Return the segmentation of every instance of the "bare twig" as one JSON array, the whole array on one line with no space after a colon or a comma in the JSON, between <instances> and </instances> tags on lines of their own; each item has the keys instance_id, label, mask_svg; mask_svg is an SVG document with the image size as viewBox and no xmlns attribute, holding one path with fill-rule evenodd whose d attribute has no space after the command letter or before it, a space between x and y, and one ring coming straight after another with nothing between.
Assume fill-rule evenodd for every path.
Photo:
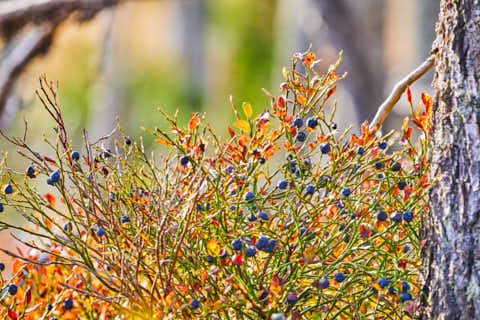
<instances>
[{"instance_id":1,"label":"bare twig","mask_svg":"<svg viewBox=\"0 0 480 320\"><path fill-rule=\"evenodd\" d=\"M16 80L26 67L29 62L35 57L43 53L50 43L55 29L54 25L49 24L34 28L24 36L3 61L0 67L0 114L2 114L8 98Z\"/></svg>"},{"instance_id":2,"label":"bare twig","mask_svg":"<svg viewBox=\"0 0 480 320\"><path fill-rule=\"evenodd\" d=\"M389 96L382 104L379 108L370 126L370 130L374 131L380 128L388 115L396 104L406 89L410 85L417 80L422 76L430 69L434 66L435 56L431 55L428 59L423 62L419 67L396 84L394 88Z\"/></svg>"}]
</instances>

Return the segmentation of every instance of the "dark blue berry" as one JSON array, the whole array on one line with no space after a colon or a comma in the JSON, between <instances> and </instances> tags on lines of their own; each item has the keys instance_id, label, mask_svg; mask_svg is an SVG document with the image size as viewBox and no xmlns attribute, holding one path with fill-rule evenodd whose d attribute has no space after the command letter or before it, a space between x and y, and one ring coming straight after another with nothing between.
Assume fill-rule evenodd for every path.
<instances>
[{"instance_id":1,"label":"dark blue berry","mask_svg":"<svg viewBox=\"0 0 480 320\"><path fill-rule=\"evenodd\" d=\"M320 145L320 150L322 154L327 154L331 151L331 147L329 143L325 142Z\"/></svg>"},{"instance_id":2,"label":"dark blue berry","mask_svg":"<svg viewBox=\"0 0 480 320\"><path fill-rule=\"evenodd\" d=\"M63 301L63 308L66 310L71 310L73 307L73 300L70 298L68 298Z\"/></svg>"},{"instance_id":3,"label":"dark blue berry","mask_svg":"<svg viewBox=\"0 0 480 320\"><path fill-rule=\"evenodd\" d=\"M358 153L356 154L363 155L365 151L363 147L358 147L356 152Z\"/></svg>"},{"instance_id":4,"label":"dark blue berry","mask_svg":"<svg viewBox=\"0 0 480 320\"><path fill-rule=\"evenodd\" d=\"M413 219L413 213L411 211L407 210L406 209L403 213L403 220L407 222L411 222Z\"/></svg>"},{"instance_id":5,"label":"dark blue berry","mask_svg":"<svg viewBox=\"0 0 480 320\"><path fill-rule=\"evenodd\" d=\"M387 148L387 143L384 141L383 141L379 143L378 146L379 148L383 150Z\"/></svg>"},{"instance_id":6,"label":"dark blue berry","mask_svg":"<svg viewBox=\"0 0 480 320\"><path fill-rule=\"evenodd\" d=\"M283 190L287 188L288 186L288 182L284 180L283 180L279 182L277 186L278 186L279 189Z\"/></svg>"},{"instance_id":7,"label":"dark blue berry","mask_svg":"<svg viewBox=\"0 0 480 320\"><path fill-rule=\"evenodd\" d=\"M13 186L12 188L11 184L7 184L4 188L4 192L5 194L9 194L13 193Z\"/></svg>"},{"instance_id":8,"label":"dark blue berry","mask_svg":"<svg viewBox=\"0 0 480 320\"><path fill-rule=\"evenodd\" d=\"M397 222L401 222L402 220L402 214L397 212L393 212L395 213L392 213L390 217L391 217L392 221Z\"/></svg>"},{"instance_id":9,"label":"dark blue berry","mask_svg":"<svg viewBox=\"0 0 480 320\"><path fill-rule=\"evenodd\" d=\"M72 151L71 154L71 159L75 161L78 161L80 159L80 155L78 151Z\"/></svg>"},{"instance_id":10,"label":"dark blue berry","mask_svg":"<svg viewBox=\"0 0 480 320\"><path fill-rule=\"evenodd\" d=\"M403 247L403 252L406 253L410 250L410 246L407 244L406 243Z\"/></svg>"},{"instance_id":11,"label":"dark blue berry","mask_svg":"<svg viewBox=\"0 0 480 320\"><path fill-rule=\"evenodd\" d=\"M339 231L343 231L346 227L345 225L341 225L339 228Z\"/></svg>"},{"instance_id":12,"label":"dark blue berry","mask_svg":"<svg viewBox=\"0 0 480 320\"><path fill-rule=\"evenodd\" d=\"M231 205L230 208L231 211L235 211L236 210L236 206L235 205Z\"/></svg>"},{"instance_id":13,"label":"dark blue berry","mask_svg":"<svg viewBox=\"0 0 480 320\"><path fill-rule=\"evenodd\" d=\"M62 227L64 231L69 232L71 231L73 227L71 222L66 222Z\"/></svg>"},{"instance_id":14,"label":"dark blue berry","mask_svg":"<svg viewBox=\"0 0 480 320\"><path fill-rule=\"evenodd\" d=\"M247 247L245 251L245 255L248 257L254 257L256 254L256 249L252 247Z\"/></svg>"},{"instance_id":15,"label":"dark blue berry","mask_svg":"<svg viewBox=\"0 0 480 320\"><path fill-rule=\"evenodd\" d=\"M16 294L18 289L17 285L13 284L10 284L8 287L8 292L10 295L14 295Z\"/></svg>"},{"instance_id":16,"label":"dark blue berry","mask_svg":"<svg viewBox=\"0 0 480 320\"><path fill-rule=\"evenodd\" d=\"M127 215L125 215L121 217L121 223L123 224L131 222L130 217Z\"/></svg>"},{"instance_id":17,"label":"dark blue berry","mask_svg":"<svg viewBox=\"0 0 480 320\"><path fill-rule=\"evenodd\" d=\"M265 165L266 159L262 157L261 157L259 159L259 163L263 165L264 163Z\"/></svg>"},{"instance_id":18,"label":"dark blue berry","mask_svg":"<svg viewBox=\"0 0 480 320\"><path fill-rule=\"evenodd\" d=\"M256 242L255 246L256 246L257 249L262 250L267 247L269 243L269 239L265 236L261 235Z\"/></svg>"},{"instance_id":19,"label":"dark blue berry","mask_svg":"<svg viewBox=\"0 0 480 320\"><path fill-rule=\"evenodd\" d=\"M53 184L54 184L60 181L61 176L59 171L57 171L53 172L50 176L50 179L52 183Z\"/></svg>"},{"instance_id":20,"label":"dark blue berry","mask_svg":"<svg viewBox=\"0 0 480 320\"><path fill-rule=\"evenodd\" d=\"M48 303L46 307L47 311L49 311L53 310L53 305L50 303Z\"/></svg>"},{"instance_id":21,"label":"dark blue berry","mask_svg":"<svg viewBox=\"0 0 480 320\"><path fill-rule=\"evenodd\" d=\"M130 138L126 137L125 139L125 143L128 145L131 145L132 141Z\"/></svg>"},{"instance_id":22,"label":"dark blue berry","mask_svg":"<svg viewBox=\"0 0 480 320\"><path fill-rule=\"evenodd\" d=\"M318 120L314 118L311 118L307 119L307 126L310 128L315 129L318 124Z\"/></svg>"},{"instance_id":23,"label":"dark blue berry","mask_svg":"<svg viewBox=\"0 0 480 320\"><path fill-rule=\"evenodd\" d=\"M398 186L400 190L403 190L407 185L406 181L405 180L401 180L398 182Z\"/></svg>"},{"instance_id":24,"label":"dark blue berry","mask_svg":"<svg viewBox=\"0 0 480 320\"><path fill-rule=\"evenodd\" d=\"M182 156L179 161L181 162L179 163L183 166L187 165L189 161L189 157L187 156Z\"/></svg>"},{"instance_id":25,"label":"dark blue berry","mask_svg":"<svg viewBox=\"0 0 480 320\"><path fill-rule=\"evenodd\" d=\"M402 288L402 292L406 292L410 290L410 285L405 281L401 281Z\"/></svg>"},{"instance_id":26,"label":"dark blue berry","mask_svg":"<svg viewBox=\"0 0 480 320\"><path fill-rule=\"evenodd\" d=\"M376 169L378 169L379 170L384 168L385 166L385 165L384 161L377 161L375 164Z\"/></svg>"},{"instance_id":27,"label":"dark blue berry","mask_svg":"<svg viewBox=\"0 0 480 320\"><path fill-rule=\"evenodd\" d=\"M307 136L307 134L305 132L302 131L298 132L298 133L296 137L296 140L299 142L304 142L306 140Z\"/></svg>"},{"instance_id":28,"label":"dark blue berry","mask_svg":"<svg viewBox=\"0 0 480 320\"><path fill-rule=\"evenodd\" d=\"M332 123L331 126L332 129L335 130L337 129L337 124L336 123Z\"/></svg>"},{"instance_id":29,"label":"dark blue berry","mask_svg":"<svg viewBox=\"0 0 480 320\"><path fill-rule=\"evenodd\" d=\"M394 293L395 295L395 288L391 286L388 288L388 293L393 295Z\"/></svg>"},{"instance_id":30,"label":"dark blue berry","mask_svg":"<svg viewBox=\"0 0 480 320\"><path fill-rule=\"evenodd\" d=\"M387 217L387 213L384 211L378 211L376 215L377 220L380 221L386 221L388 216Z\"/></svg>"},{"instance_id":31,"label":"dark blue berry","mask_svg":"<svg viewBox=\"0 0 480 320\"><path fill-rule=\"evenodd\" d=\"M214 260L214 258L210 255L208 255L206 260L207 260L208 263L212 263Z\"/></svg>"},{"instance_id":32,"label":"dark blue berry","mask_svg":"<svg viewBox=\"0 0 480 320\"><path fill-rule=\"evenodd\" d=\"M396 162L392 160L390 163L391 169L390 167L391 171L396 172L400 171L401 167L401 164L398 162Z\"/></svg>"},{"instance_id":33,"label":"dark blue berry","mask_svg":"<svg viewBox=\"0 0 480 320\"><path fill-rule=\"evenodd\" d=\"M236 251L238 251L242 249L242 241L239 239L234 239L231 244L232 245L232 249Z\"/></svg>"},{"instance_id":34,"label":"dark blue berry","mask_svg":"<svg viewBox=\"0 0 480 320\"><path fill-rule=\"evenodd\" d=\"M269 220L269 216L266 212L262 211L261 210L258 214L258 217L263 220L267 221Z\"/></svg>"},{"instance_id":35,"label":"dark blue berry","mask_svg":"<svg viewBox=\"0 0 480 320\"><path fill-rule=\"evenodd\" d=\"M189 305L192 310L194 310L198 308L199 308L199 303L197 299L192 299L194 300L191 300Z\"/></svg>"},{"instance_id":36,"label":"dark blue berry","mask_svg":"<svg viewBox=\"0 0 480 320\"><path fill-rule=\"evenodd\" d=\"M5 264L0 262L0 271L4 271L5 269Z\"/></svg>"},{"instance_id":37,"label":"dark blue berry","mask_svg":"<svg viewBox=\"0 0 480 320\"><path fill-rule=\"evenodd\" d=\"M302 118L296 118L293 123L293 125L297 127L297 128L301 128L304 124L304 122Z\"/></svg>"},{"instance_id":38,"label":"dark blue berry","mask_svg":"<svg viewBox=\"0 0 480 320\"><path fill-rule=\"evenodd\" d=\"M412 300L412 295L409 293L402 293L402 295L400 297L401 302L405 302L411 300Z\"/></svg>"},{"instance_id":39,"label":"dark blue berry","mask_svg":"<svg viewBox=\"0 0 480 320\"><path fill-rule=\"evenodd\" d=\"M30 177L34 176L35 172L35 169L31 166L28 167L26 172L29 177Z\"/></svg>"},{"instance_id":40,"label":"dark blue berry","mask_svg":"<svg viewBox=\"0 0 480 320\"><path fill-rule=\"evenodd\" d=\"M306 193L310 195L314 194L315 190L315 186L312 184L308 184L310 185L307 185L306 189Z\"/></svg>"},{"instance_id":41,"label":"dark blue berry","mask_svg":"<svg viewBox=\"0 0 480 320\"><path fill-rule=\"evenodd\" d=\"M342 188L342 192L341 190L343 196L346 197L348 197L351 193L350 189L346 187Z\"/></svg>"},{"instance_id":42,"label":"dark blue berry","mask_svg":"<svg viewBox=\"0 0 480 320\"><path fill-rule=\"evenodd\" d=\"M337 272L334 277L334 280L339 283L343 282L345 279L345 277L343 273L341 272Z\"/></svg>"},{"instance_id":43,"label":"dark blue berry","mask_svg":"<svg viewBox=\"0 0 480 320\"><path fill-rule=\"evenodd\" d=\"M244 200L249 202L253 202L254 198L255 198L255 194L252 192L247 192L244 197Z\"/></svg>"},{"instance_id":44,"label":"dark blue berry","mask_svg":"<svg viewBox=\"0 0 480 320\"><path fill-rule=\"evenodd\" d=\"M4 211L4 207L2 203L0 203L0 212L3 212Z\"/></svg>"},{"instance_id":45,"label":"dark blue berry","mask_svg":"<svg viewBox=\"0 0 480 320\"><path fill-rule=\"evenodd\" d=\"M106 231L101 227L98 227L96 233L96 234L98 237L102 237L106 235Z\"/></svg>"},{"instance_id":46,"label":"dark blue berry","mask_svg":"<svg viewBox=\"0 0 480 320\"><path fill-rule=\"evenodd\" d=\"M319 286L321 289L325 289L329 287L330 285L330 283L328 279L327 278L326 276L319 284Z\"/></svg>"},{"instance_id":47,"label":"dark blue berry","mask_svg":"<svg viewBox=\"0 0 480 320\"><path fill-rule=\"evenodd\" d=\"M256 218L255 214L252 213L247 217L248 221L253 222L257 220L257 216Z\"/></svg>"},{"instance_id":48,"label":"dark blue berry","mask_svg":"<svg viewBox=\"0 0 480 320\"><path fill-rule=\"evenodd\" d=\"M388 286L390 282L388 279L384 278L380 278L377 282L377 285L378 283L383 290L386 286Z\"/></svg>"},{"instance_id":49,"label":"dark blue berry","mask_svg":"<svg viewBox=\"0 0 480 320\"><path fill-rule=\"evenodd\" d=\"M268 244L263 250L264 252L269 253L273 252L274 249L277 242L276 240L272 239L271 238L268 242Z\"/></svg>"},{"instance_id":50,"label":"dark blue berry","mask_svg":"<svg viewBox=\"0 0 480 320\"><path fill-rule=\"evenodd\" d=\"M228 174L232 173L234 171L234 167L233 166L229 166L226 170Z\"/></svg>"},{"instance_id":51,"label":"dark blue berry","mask_svg":"<svg viewBox=\"0 0 480 320\"><path fill-rule=\"evenodd\" d=\"M258 156L260 153L258 149L254 149L252 152L252 153L254 156Z\"/></svg>"}]
</instances>

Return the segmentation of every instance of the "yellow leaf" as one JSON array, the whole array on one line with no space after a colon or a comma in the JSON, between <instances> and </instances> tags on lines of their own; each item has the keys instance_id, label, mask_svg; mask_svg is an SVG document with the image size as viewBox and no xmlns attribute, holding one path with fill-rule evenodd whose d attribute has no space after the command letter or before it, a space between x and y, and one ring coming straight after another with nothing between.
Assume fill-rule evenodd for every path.
<instances>
[{"instance_id":1,"label":"yellow leaf","mask_svg":"<svg viewBox=\"0 0 480 320\"><path fill-rule=\"evenodd\" d=\"M250 103L244 102L242 106L244 112L247 118L250 119L252 115L253 112L252 107Z\"/></svg>"},{"instance_id":2,"label":"yellow leaf","mask_svg":"<svg viewBox=\"0 0 480 320\"><path fill-rule=\"evenodd\" d=\"M165 139L157 139L156 142L163 145L170 147L172 146L172 144L169 140Z\"/></svg>"},{"instance_id":3,"label":"yellow leaf","mask_svg":"<svg viewBox=\"0 0 480 320\"><path fill-rule=\"evenodd\" d=\"M288 78L288 71L286 67L283 67L282 72L282 74L285 80L288 80L289 76Z\"/></svg>"},{"instance_id":4,"label":"yellow leaf","mask_svg":"<svg viewBox=\"0 0 480 320\"><path fill-rule=\"evenodd\" d=\"M210 239L207 244L207 248L210 254L214 255L212 256L217 256L220 252L220 247L216 240Z\"/></svg>"},{"instance_id":5,"label":"yellow leaf","mask_svg":"<svg viewBox=\"0 0 480 320\"><path fill-rule=\"evenodd\" d=\"M244 120L238 120L232 125L239 129L244 131L248 133L250 133L250 126L248 122Z\"/></svg>"}]
</instances>

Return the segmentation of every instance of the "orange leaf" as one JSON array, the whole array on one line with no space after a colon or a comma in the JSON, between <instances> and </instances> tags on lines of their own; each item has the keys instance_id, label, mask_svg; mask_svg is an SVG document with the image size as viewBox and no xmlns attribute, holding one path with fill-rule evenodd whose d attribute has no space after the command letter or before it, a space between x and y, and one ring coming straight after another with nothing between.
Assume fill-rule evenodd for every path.
<instances>
[{"instance_id":1,"label":"orange leaf","mask_svg":"<svg viewBox=\"0 0 480 320\"><path fill-rule=\"evenodd\" d=\"M188 131L190 132L194 130L198 125L200 121L200 118L197 112L196 114L194 114L192 118L189 120L188 125Z\"/></svg>"},{"instance_id":2,"label":"orange leaf","mask_svg":"<svg viewBox=\"0 0 480 320\"><path fill-rule=\"evenodd\" d=\"M51 206L54 206L56 201L54 196L50 193L48 193L44 195L45 199L48 201Z\"/></svg>"},{"instance_id":3,"label":"orange leaf","mask_svg":"<svg viewBox=\"0 0 480 320\"><path fill-rule=\"evenodd\" d=\"M269 291L271 292L273 296L278 296L281 292L283 288L282 287L282 280L276 275L274 275L271 283L269 287Z\"/></svg>"},{"instance_id":4,"label":"orange leaf","mask_svg":"<svg viewBox=\"0 0 480 320\"><path fill-rule=\"evenodd\" d=\"M305 106L306 102L306 98L302 95L298 95L297 98L298 102L302 105Z\"/></svg>"},{"instance_id":5,"label":"orange leaf","mask_svg":"<svg viewBox=\"0 0 480 320\"><path fill-rule=\"evenodd\" d=\"M250 133L250 126L248 122L244 120L237 120L233 125L237 128L248 133Z\"/></svg>"},{"instance_id":6,"label":"orange leaf","mask_svg":"<svg viewBox=\"0 0 480 320\"><path fill-rule=\"evenodd\" d=\"M171 142L169 140L165 139L157 139L156 142L163 145L170 147L173 146Z\"/></svg>"},{"instance_id":7,"label":"orange leaf","mask_svg":"<svg viewBox=\"0 0 480 320\"><path fill-rule=\"evenodd\" d=\"M304 59L304 63L310 68L313 63L315 59L315 54L312 52L310 52L310 53L306 55Z\"/></svg>"},{"instance_id":8,"label":"orange leaf","mask_svg":"<svg viewBox=\"0 0 480 320\"><path fill-rule=\"evenodd\" d=\"M242 106L244 112L247 118L250 119L252 115L253 111L252 107L250 103L244 102Z\"/></svg>"}]
</instances>

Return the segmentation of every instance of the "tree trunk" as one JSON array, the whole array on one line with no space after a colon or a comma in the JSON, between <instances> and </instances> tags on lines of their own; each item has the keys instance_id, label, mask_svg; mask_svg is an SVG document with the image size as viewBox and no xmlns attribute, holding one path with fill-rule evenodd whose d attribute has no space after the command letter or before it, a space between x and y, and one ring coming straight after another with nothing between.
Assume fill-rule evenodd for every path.
<instances>
[{"instance_id":1,"label":"tree trunk","mask_svg":"<svg viewBox=\"0 0 480 320\"><path fill-rule=\"evenodd\" d=\"M433 126L431 138L432 161L431 176L438 179L430 194L430 215L426 217L424 235L427 241L422 253L424 269L425 293L418 319L480 319L480 131L480 2L476 0L442 0L434 47L438 52L436 56L436 69L434 83L436 94L433 109Z\"/></svg>"}]
</instances>

